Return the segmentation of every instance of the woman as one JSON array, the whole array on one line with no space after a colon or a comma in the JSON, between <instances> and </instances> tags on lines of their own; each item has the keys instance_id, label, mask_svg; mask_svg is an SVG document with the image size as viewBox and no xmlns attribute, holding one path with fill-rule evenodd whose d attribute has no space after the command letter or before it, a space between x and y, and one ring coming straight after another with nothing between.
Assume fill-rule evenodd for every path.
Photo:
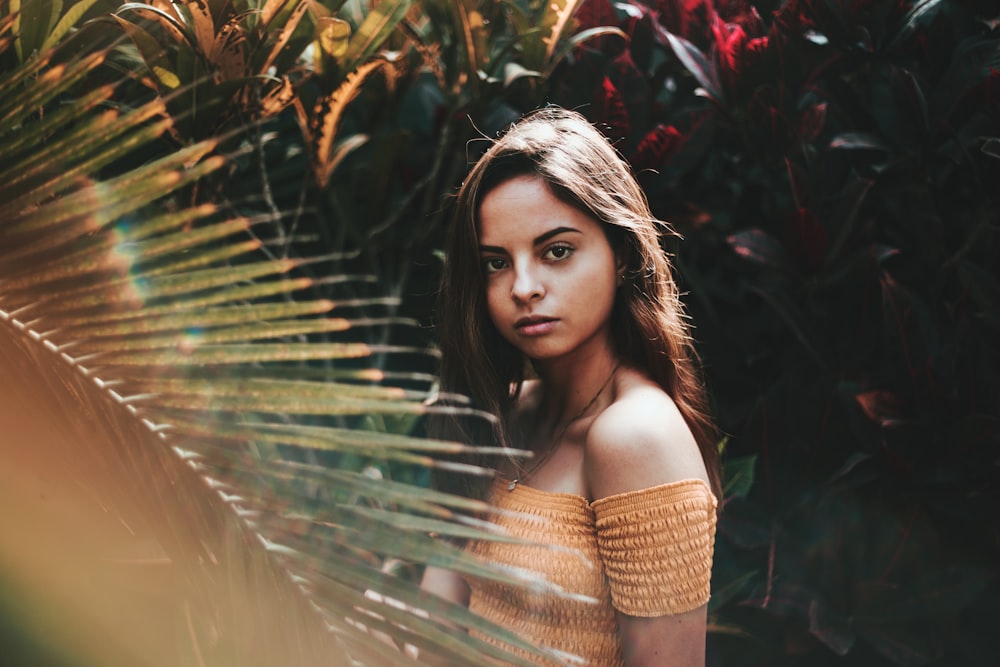
<instances>
[{"instance_id":1,"label":"woman","mask_svg":"<svg viewBox=\"0 0 1000 667\"><path fill-rule=\"evenodd\" d=\"M464 394L499 418L486 432L454 421L440 435L483 444L497 443L535 453L526 463L506 462L488 493L501 512L496 521L510 533L563 550L477 540L466 547L488 561L538 572L569 595L539 595L429 567L422 586L514 631L532 643L584 658L587 665L703 665L709 586L719 480L715 440L684 314L668 261L659 243L661 229L628 167L602 135L577 113L545 108L516 123L476 164L458 194L455 222L449 238L442 298L442 390Z\"/></svg>"}]
</instances>

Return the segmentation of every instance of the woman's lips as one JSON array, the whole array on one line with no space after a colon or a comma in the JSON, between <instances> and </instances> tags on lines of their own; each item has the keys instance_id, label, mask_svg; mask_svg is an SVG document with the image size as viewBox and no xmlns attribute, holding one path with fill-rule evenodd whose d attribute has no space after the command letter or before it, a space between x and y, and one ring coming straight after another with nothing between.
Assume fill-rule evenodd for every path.
<instances>
[{"instance_id":1,"label":"woman's lips","mask_svg":"<svg viewBox=\"0 0 1000 667\"><path fill-rule=\"evenodd\" d=\"M556 318L536 317L531 318L524 318L515 322L515 328L521 335L530 336L539 336L549 333L555 326L558 320Z\"/></svg>"}]
</instances>

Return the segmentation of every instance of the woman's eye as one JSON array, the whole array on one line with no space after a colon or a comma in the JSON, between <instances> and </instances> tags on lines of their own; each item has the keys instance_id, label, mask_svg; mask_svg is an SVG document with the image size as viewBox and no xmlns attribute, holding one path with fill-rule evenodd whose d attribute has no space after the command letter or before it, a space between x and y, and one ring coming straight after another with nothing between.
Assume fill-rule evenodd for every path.
<instances>
[{"instance_id":1,"label":"woman's eye","mask_svg":"<svg viewBox=\"0 0 1000 667\"><path fill-rule=\"evenodd\" d=\"M573 248L563 245L550 247L545 253L548 258L559 260L565 259L567 257L573 252Z\"/></svg>"},{"instance_id":2,"label":"woman's eye","mask_svg":"<svg viewBox=\"0 0 1000 667\"><path fill-rule=\"evenodd\" d=\"M493 273L505 268L505 262L502 258L494 257L492 258L486 258L483 262L484 269L488 273Z\"/></svg>"}]
</instances>

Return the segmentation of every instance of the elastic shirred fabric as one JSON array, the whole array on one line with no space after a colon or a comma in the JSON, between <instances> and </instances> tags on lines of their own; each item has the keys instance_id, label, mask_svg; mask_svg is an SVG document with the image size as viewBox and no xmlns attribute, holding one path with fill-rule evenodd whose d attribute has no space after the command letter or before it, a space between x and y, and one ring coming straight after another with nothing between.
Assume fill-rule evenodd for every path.
<instances>
[{"instance_id":1,"label":"elastic shirred fabric","mask_svg":"<svg viewBox=\"0 0 1000 667\"><path fill-rule=\"evenodd\" d=\"M653 617L687 612L705 604L709 598L716 520L717 500L702 480L690 479L598 499L591 504L595 513L598 546L608 579L614 607L623 613L634 616Z\"/></svg>"},{"instance_id":2,"label":"elastic shirred fabric","mask_svg":"<svg viewBox=\"0 0 1000 667\"><path fill-rule=\"evenodd\" d=\"M493 520L509 536L556 547L488 541L473 541L468 549L490 563L509 568L536 573L577 599L573 599L553 592L534 590L505 582L470 577L470 610L509 629L530 643L588 659L588 667L618 667L622 666L620 641L615 617L596 545L594 515L586 498L577 495L548 493L520 484L510 493L505 483L495 486L493 500L501 512ZM553 667L567 663L557 660L538 660L538 664ZM504 647L525 658L534 658L525 651ZM473 631L473 636L503 646L490 638Z\"/></svg>"},{"instance_id":3,"label":"elastic shirred fabric","mask_svg":"<svg viewBox=\"0 0 1000 667\"><path fill-rule=\"evenodd\" d=\"M716 502L706 484L698 480L688 480L601 499L592 503L582 496L545 492L519 484L511 492L503 479L494 486L493 501L501 511L494 519L506 535L551 545L557 549L496 541L472 541L467 548L485 561L506 567L535 572L577 598L531 590L505 582L469 577L471 611L505 627L528 642L588 659L588 667L623 667L621 640L614 609L636 616L657 616L687 611L707 602L714 542ZM540 660L539 665L553 666L567 663L557 660ZM493 644L504 645L474 631L470 633ZM515 654L530 658L526 652L514 649Z\"/></svg>"}]
</instances>

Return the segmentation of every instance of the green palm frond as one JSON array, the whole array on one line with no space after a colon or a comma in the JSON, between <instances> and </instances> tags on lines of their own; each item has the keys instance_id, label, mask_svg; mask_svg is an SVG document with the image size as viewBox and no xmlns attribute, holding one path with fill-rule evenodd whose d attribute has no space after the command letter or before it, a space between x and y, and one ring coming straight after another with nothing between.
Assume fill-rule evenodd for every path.
<instances>
[{"instance_id":1,"label":"green palm frond","mask_svg":"<svg viewBox=\"0 0 1000 667\"><path fill-rule=\"evenodd\" d=\"M407 346L363 344L365 328L410 325L406 320L357 315L356 301L303 298L318 279L299 274L301 260L262 258L254 223L195 197L197 183L228 165L214 138L156 157L142 157L152 144L167 145L173 123L159 100L123 112L112 102L114 86L91 87L107 53L72 58L63 42L0 75L5 92L0 113L0 373L1 503L22 509L0 544L0 583L29 582L16 599L0 595L0 616L18 599L25 635L38 634L37 646L65 644L68 664L325 665L418 664L359 628L360 623L461 664L476 664L501 651L453 627L470 627L532 652L522 639L486 623L462 608L422 594L413 579L386 573L391 558L544 588L546 583L486 567L442 538L484 535L487 506L377 474L378 470L448 468L473 475L485 471L441 459L462 452L497 453L366 426L432 412L429 390L390 386L376 358L431 353Z\"/></svg>"}]
</instances>

